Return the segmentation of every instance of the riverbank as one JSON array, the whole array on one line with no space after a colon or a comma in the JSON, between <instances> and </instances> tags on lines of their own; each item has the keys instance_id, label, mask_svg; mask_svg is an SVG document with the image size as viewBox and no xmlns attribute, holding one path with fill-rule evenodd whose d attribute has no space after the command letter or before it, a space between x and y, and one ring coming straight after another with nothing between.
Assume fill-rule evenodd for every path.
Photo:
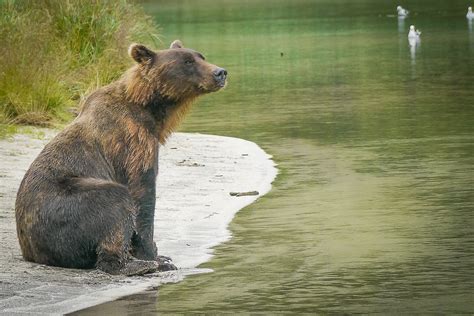
<instances>
[{"instance_id":1,"label":"riverbank","mask_svg":"<svg viewBox=\"0 0 474 316\"><path fill-rule=\"evenodd\" d=\"M128 44L135 42L159 48L158 28L152 17L146 14L141 5L132 0L116 1L112 0L96 1L71 0L65 1L40 1L17 0L13 1L0 1L0 97L0 135L13 124L50 127L69 122L77 111L78 101L91 92L117 79L133 62L127 54Z\"/></svg>"},{"instance_id":2,"label":"riverbank","mask_svg":"<svg viewBox=\"0 0 474 316\"><path fill-rule=\"evenodd\" d=\"M231 237L227 227L237 211L268 192L276 175L276 170L269 156L254 143L240 139L209 135L176 133L160 151L160 172L157 185L157 204L155 222L155 236L160 254L171 256L180 269L176 272L169 272L139 277L112 276L93 270L86 271L43 266L23 261L16 237L14 207L16 191L27 168L48 141L55 135L55 131L41 130L42 138L18 134L7 140L0 140L0 237L0 314L63 314L143 291L167 282L177 282L187 275L209 271L195 268L212 257L212 247L227 240ZM258 191L258 195L231 196L229 192L245 192Z\"/></svg>"}]
</instances>

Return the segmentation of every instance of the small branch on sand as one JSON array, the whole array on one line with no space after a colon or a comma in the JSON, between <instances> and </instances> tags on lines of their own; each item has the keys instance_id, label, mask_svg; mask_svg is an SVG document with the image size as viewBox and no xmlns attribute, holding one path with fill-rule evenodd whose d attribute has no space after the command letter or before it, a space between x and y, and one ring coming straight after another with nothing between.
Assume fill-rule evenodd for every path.
<instances>
[{"instance_id":1,"label":"small branch on sand","mask_svg":"<svg viewBox=\"0 0 474 316\"><path fill-rule=\"evenodd\" d=\"M230 192L229 194L232 196L240 197L243 196L250 196L259 195L259 192L257 191L250 191L246 192Z\"/></svg>"}]
</instances>

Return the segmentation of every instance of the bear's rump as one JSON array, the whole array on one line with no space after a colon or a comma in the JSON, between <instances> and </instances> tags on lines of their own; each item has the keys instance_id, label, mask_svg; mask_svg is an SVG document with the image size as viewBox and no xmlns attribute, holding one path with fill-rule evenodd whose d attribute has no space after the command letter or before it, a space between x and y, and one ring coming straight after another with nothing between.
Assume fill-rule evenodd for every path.
<instances>
[{"instance_id":1,"label":"bear's rump","mask_svg":"<svg viewBox=\"0 0 474 316\"><path fill-rule=\"evenodd\" d=\"M84 178L72 177L61 180L61 190L46 194L39 205L33 209L23 211L37 213L32 215L36 220L29 225L25 225L18 231L25 258L35 262L58 266L76 268L92 268L97 260L98 248L102 241L108 238L117 230L124 231L124 224L127 231L133 230L133 224L135 213L135 207L126 187L111 181L93 178ZM117 238L132 238L124 236L117 236Z\"/></svg>"}]
</instances>

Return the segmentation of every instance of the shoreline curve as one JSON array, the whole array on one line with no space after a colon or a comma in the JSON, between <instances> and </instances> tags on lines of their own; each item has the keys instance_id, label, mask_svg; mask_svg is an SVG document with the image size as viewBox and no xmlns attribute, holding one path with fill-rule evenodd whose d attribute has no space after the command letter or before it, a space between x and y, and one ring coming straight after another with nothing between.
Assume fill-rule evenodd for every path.
<instances>
[{"instance_id":1,"label":"shoreline curve","mask_svg":"<svg viewBox=\"0 0 474 316\"><path fill-rule=\"evenodd\" d=\"M40 129L41 139L19 133L8 139L0 140L0 216L0 251L3 255L0 259L0 314L31 313L48 315L69 313L147 290L169 282L177 282L191 274L211 272L211 270L196 268L200 264L209 260L213 254L212 248L230 239L231 235L227 227L237 212L270 191L271 185L277 174L277 170L270 156L255 143L238 138L190 133L175 133L160 150L160 161L157 185L157 200L155 214L155 239L160 254L172 257L179 270L140 277L111 276L96 270L77 270L52 267L26 262L22 259L16 236L14 206L16 192L26 170L45 145L58 131ZM246 192L257 191L258 195L231 196L230 192Z\"/></svg>"}]
</instances>

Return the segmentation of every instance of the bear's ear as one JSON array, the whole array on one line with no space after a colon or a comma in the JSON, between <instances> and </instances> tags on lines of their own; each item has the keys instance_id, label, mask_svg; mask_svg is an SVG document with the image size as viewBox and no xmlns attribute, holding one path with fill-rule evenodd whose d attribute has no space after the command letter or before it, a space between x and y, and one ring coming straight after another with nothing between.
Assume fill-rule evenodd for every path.
<instances>
[{"instance_id":1,"label":"bear's ear","mask_svg":"<svg viewBox=\"0 0 474 316\"><path fill-rule=\"evenodd\" d=\"M136 62L141 64L149 61L152 60L155 55L155 53L154 52L143 45L134 43L135 44L131 44L128 50L129 56L133 58Z\"/></svg>"},{"instance_id":2,"label":"bear's ear","mask_svg":"<svg viewBox=\"0 0 474 316\"><path fill-rule=\"evenodd\" d=\"M181 41L180 40L176 40L172 42L170 46L170 49L184 48L184 47Z\"/></svg>"}]
</instances>

